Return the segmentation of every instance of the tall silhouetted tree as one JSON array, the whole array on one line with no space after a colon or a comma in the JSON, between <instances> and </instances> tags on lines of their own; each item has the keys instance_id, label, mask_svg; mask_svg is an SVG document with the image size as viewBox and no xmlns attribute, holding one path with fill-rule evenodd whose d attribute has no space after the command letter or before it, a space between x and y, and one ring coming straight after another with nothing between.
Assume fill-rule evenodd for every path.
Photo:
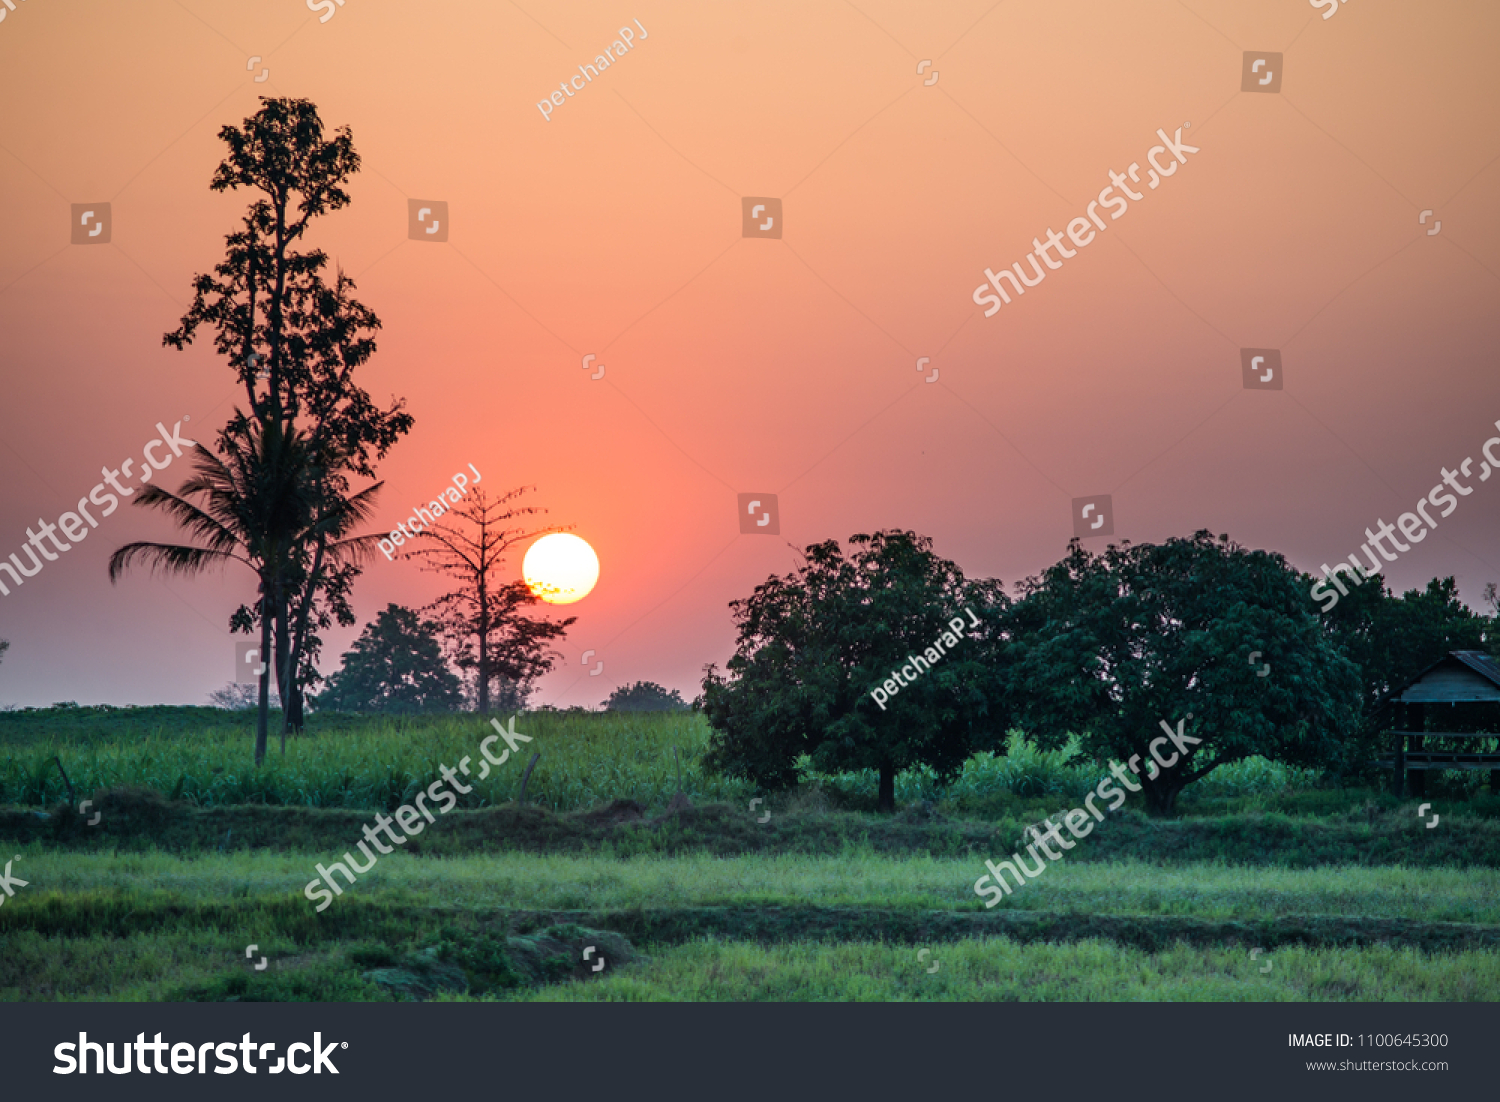
<instances>
[{"instance_id":1,"label":"tall silhouetted tree","mask_svg":"<svg viewBox=\"0 0 1500 1102\"><path fill-rule=\"evenodd\" d=\"M318 490L319 475L305 438L273 422L269 428L221 437L222 459L200 444L193 449L193 473L175 493L154 482L136 491L135 504L162 510L199 541L190 545L137 541L121 547L110 556L109 575L112 583L137 561L167 573L194 575L212 566L240 561L255 572L258 584L257 615L262 656L270 653L274 609L298 576L298 560L313 542L334 566L356 563L376 550L378 536L349 536L352 528L368 519L379 484L347 498L329 499ZM263 662L259 685L259 708L254 763L262 763L267 746L270 665Z\"/></svg>"},{"instance_id":2,"label":"tall silhouetted tree","mask_svg":"<svg viewBox=\"0 0 1500 1102\"><path fill-rule=\"evenodd\" d=\"M442 626L452 662L475 679L478 712L487 714L491 706L491 682L498 682L509 699L503 702L508 707L521 707L535 681L554 667L561 656L549 649L549 644L564 637L575 616L556 622L528 615L526 611L542 603L523 581L504 579L505 554L519 544L541 534L563 530L555 526L532 529L514 521L546 510L514 503L532 487L520 487L491 500L483 488L475 487L445 514L465 523L430 523L418 536L424 543L406 554L421 561L423 569L442 574L458 586L422 610L434 614Z\"/></svg>"},{"instance_id":3,"label":"tall silhouetted tree","mask_svg":"<svg viewBox=\"0 0 1500 1102\"><path fill-rule=\"evenodd\" d=\"M166 345L184 350L205 323L215 331L215 348L227 358L244 389L246 409L237 409L220 436L225 448L272 430L301 433L314 475L305 486L313 515L335 516L350 492L350 475L374 478L374 464L413 423L398 399L382 410L353 381L353 373L373 355L379 318L353 297L354 283L339 270L330 285L323 277L329 259L320 249L298 251L313 219L344 208L351 200L343 186L361 165L347 126L327 137L315 105L304 99L262 99L262 108L239 127L225 126L218 134L230 151L209 183L214 192L248 188L257 193L237 230L227 235L225 258L211 273L194 277L194 301L177 329L163 337ZM355 623L348 595L359 565L331 561L329 526L314 524L314 537L294 544L274 592L240 608L231 619L231 630L251 631L269 617L277 683L283 706L283 732L301 727L303 686L316 679L317 628Z\"/></svg>"}]
</instances>

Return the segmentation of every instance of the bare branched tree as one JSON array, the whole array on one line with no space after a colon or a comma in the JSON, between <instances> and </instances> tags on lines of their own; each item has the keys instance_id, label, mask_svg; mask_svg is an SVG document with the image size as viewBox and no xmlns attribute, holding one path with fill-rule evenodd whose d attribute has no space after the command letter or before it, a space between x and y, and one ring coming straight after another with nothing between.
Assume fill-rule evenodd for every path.
<instances>
[{"instance_id":1,"label":"bare branched tree","mask_svg":"<svg viewBox=\"0 0 1500 1102\"><path fill-rule=\"evenodd\" d=\"M478 712L489 713L492 684L498 682L515 707L523 703L533 684L562 658L548 644L564 637L575 616L557 622L528 615L527 610L541 602L523 580L504 580L505 557L512 548L541 534L565 530L555 525L532 529L520 519L546 510L517 504L522 495L536 487L519 487L491 501L483 488L471 489L464 502L448 511L463 524L433 522L418 535L424 542L406 556L420 560L422 569L441 574L457 583L457 587L425 608L442 626L451 662L475 679Z\"/></svg>"}]
</instances>

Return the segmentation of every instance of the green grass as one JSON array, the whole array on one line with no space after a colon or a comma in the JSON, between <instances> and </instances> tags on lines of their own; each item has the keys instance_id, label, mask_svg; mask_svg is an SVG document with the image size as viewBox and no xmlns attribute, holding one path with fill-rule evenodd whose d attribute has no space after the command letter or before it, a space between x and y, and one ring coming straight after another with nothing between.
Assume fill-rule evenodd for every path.
<instances>
[{"instance_id":1,"label":"green grass","mask_svg":"<svg viewBox=\"0 0 1500 1102\"><path fill-rule=\"evenodd\" d=\"M89 716L87 724L64 709L55 724L28 713L0 713L0 804L47 806L66 800L66 787L51 758L59 756L80 798L105 788L124 787L150 789L201 807L264 804L328 808L394 808L442 778L441 765L457 768L469 757L473 791L460 797L462 807L487 807L514 799L531 749L542 755L528 785L528 800L556 810L583 809L621 797L660 807L676 788L673 746L680 748L684 788L695 798L746 802L755 789L747 783L703 776L698 764L709 733L702 717L689 714L603 714L529 713L518 718L516 731L533 739L480 781L481 743L495 731L476 715L421 717L314 717L306 735L289 739L284 757L274 740L262 769L252 765L253 724L211 709L175 709L182 714L153 725L135 717ZM503 741L491 745L496 755L506 747Z\"/></svg>"},{"instance_id":2,"label":"green grass","mask_svg":"<svg viewBox=\"0 0 1500 1102\"><path fill-rule=\"evenodd\" d=\"M80 798L112 786L148 788L201 807L261 804L326 808L394 808L440 778L439 768L471 757L473 773L479 770L479 744L493 729L474 714L400 717L315 714L305 735L290 738L283 757L273 728L272 748L262 769L252 767L254 714L185 707L74 707L0 713L0 804L50 806L66 798L66 788L52 758L60 758ZM520 715L516 728L534 740L522 748L542 753L527 792L533 802L558 811L582 810L620 797L661 808L676 790L675 747L681 759L683 789L693 798L743 804L758 791L748 782L705 775L700 763L710 734L704 717L689 713L590 714L537 712ZM991 817L1005 813L1021 797L1054 806L1078 802L1106 773L1078 757L1075 743L1056 751L1040 751L1013 731L1005 755L976 754L946 786L927 768L906 770L896 778L898 804L929 800L947 813ZM1255 758L1219 768L1183 793L1183 809L1246 807L1269 811L1329 810L1346 805L1344 793L1315 789L1316 773ZM846 810L875 810L877 776L871 771L821 775L804 765L804 776ZM525 762L514 756L460 799L463 807L490 807L514 799Z\"/></svg>"},{"instance_id":3,"label":"green grass","mask_svg":"<svg viewBox=\"0 0 1500 1102\"><path fill-rule=\"evenodd\" d=\"M535 1001L1199 1001L1489 1001L1500 988L1500 953L1469 951L1444 956L1378 946L1356 950L1283 948L1251 960L1246 950L1179 946L1148 953L1097 941L1020 945L1003 938L969 940L935 946L923 961L915 947L874 943L762 945L703 941L652 954L650 958L586 983L574 982L520 993L516 998ZM1271 972L1259 972L1269 958Z\"/></svg>"},{"instance_id":4,"label":"green grass","mask_svg":"<svg viewBox=\"0 0 1500 1102\"><path fill-rule=\"evenodd\" d=\"M810 906L921 910L986 910L971 885L985 870L980 859L943 859L917 855L897 859L853 850L840 856L745 856L727 860L701 854L670 858L506 854L433 860L390 854L331 906L338 909L351 897L478 911L501 909L556 911L650 908ZM1500 925L1500 870L1417 869L1402 867L1328 867L1306 870L1195 864L1165 866L1133 860L1093 864L1062 861L994 909L1084 914L1188 916L1216 920L1257 920L1289 915L1347 915ZM17 863L35 891L71 894L89 892L154 893L197 902L297 895L331 854L245 854L185 859L166 854L77 854L33 850ZM0 919L24 911L27 896L17 896Z\"/></svg>"},{"instance_id":5,"label":"green grass","mask_svg":"<svg viewBox=\"0 0 1500 1102\"><path fill-rule=\"evenodd\" d=\"M748 805L754 786L702 774L708 731L701 716L533 713L516 722L534 741L481 781L478 746L493 730L474 715L377 719L323 715L258 771L249 766L253 717L201 708L67 708L0 713L0 816L0 851L30 883L0 908L0 999L380 1000L406 997L615 1000L906 999L975 1000L1493 1000L1500 986L1500 800L1464 786L1433 788L1442 828L1424 829L1410 801L1367 789L1327 787L1315 774L1253 759L1221 770L1185 793L1179 816L1155 820L1128 803L1039 878L988 910L971 889L987 859L1008 856L1025 825L1076 803L1101 772L1069 748L1044 752L1013 736L1006 755L977 755L947 787L923 769L898 776L898 815L874 815L874 774L805 775L800 791L770 796L764 825ZM407 802L467 756L474 791L319 913L301 893L315 869L351 848L375 813ZM582 943L617 943L621 963L596 976L574 960ZM53 754L104 818L94 827L69 806ZM646 817L626 823L589 811L624 798L646 806ZM542 752L524 808L512 802L530 749ZM674 746L694 808L663 812L677 786ZM272 962L259 973L243 957L251 942ZM930 975L915 954L925 946L941 967Z\"/></svg>"},{"instance_id":6,"label":"green grass","mask_svg":"<svg viewBox=\"0 0 1500 1102\"><path fill-rule=\"evenodd\" d=\"M1067 800L1076 804L1108 774L1107 770L1087 762L1079 757L1076 739L1058 751L1039 750L1018 732L1010 733L1005 754L978 753L966 761L959 775L944 785L929 768L907 770L897 776L896 797L899 804L925 799L957 812L986 813L994 811L1008 796L1045 797L1055 805ZM1221 767L1183 793L1186 800L1276 795L1297 788L1311 788L1318 779L1317 771L1286 766L1259 757ZM842 806L873 811L877 804L878 774L872 770L827 775L808 770L806 775L836 797Z\"/></svg>"},{"instance_id":7,"label":"green grass","mask_svg":"<svg viewBox=\"0 0 1500 1102\"><path fill-rule=\"evenodd\" d=\"M1489 1001L1500 988L1500 953L1478 951L1436 954L1379 945L1354 949L1280 946L1251 959L1246 949L1178 945L1154 953L1095 940L1059 944L1015 942L1007 938L985 938L933 944L921 961L917 946L864 942L765 945L704 940L673 947L654 947L643 959L587 979L528 989L500 997L537 1001ZM241 940L204 930L176 935L140 934L121 939L79 938L64 945L33 935L10 940L0 981L0 999L160 1001L240 981L281 987L284 993L270 997L382 1002L391 996L360 977L365 964L355 955L370 943L350 942L310 951L267 939L258 948L271 959L266 973L250 972Z\"/></svg>"},{"instance_id":8,"label":"green grass","mask_svg":"<svg viewBox=\"0 0 1500 1102\"><path fill-rule=\"evenodd\" d=\"M708 853L726 857L754 853L831 854L854 850L976 859L1007 856L1019 846L1023 827L1056 810L1037 798L1006 797L1009 810L995 822L955 819L911 810L895 815L820 811L817 800L796 794L765 805L774 812L765 824L746 806L710 804L642 818L619 822L610 814L556 812L514 805L449 812L402 846L405 855L450 856L507 852L598 854L620 857ZM1070 864L1139 858L1178 863L1219 861L1248 866L1405 865L1415 867L1500 867L1500 819L1486 802L1439 803L1444 829L1427 830L1415 815L1416 806L1387 797L1359 802L1358 793L1347 793L1348 810L1319 816L1253 812L1157 819L1126 807L1111 815L1069 853ZM158 850L184 854L272 850L339 854L354 844L375 815L369 809L322 809L252 805L198 808L137 789L95 794L99 824L63 805L48 813L0 807L0 843L60 850L126 853Z\"/></svg>"},{"instance_id":9,"label":"green grass","mask_svg":"<svg viewBox=\"0 0 1500 1102\"><path fill-rule=\"evenodd\" d=\"M372 949L402 959L452 926L501 940L543 928L583 926L624 936L649 959L605 980L602 992L561 989L556 997L599 998L966 998L1116 998L1133 983L1139 998L1476 998L1492 978L1500 952L1500 873L1491 870L1332 868L1312 871L1208 865L1160 867L1144 863L1059 864L991 911L969 892L973 862L919 857L901 860L853 851L837 856L619 858L507 855L445 859L388 856L321 914L299 894L316 859L305 855L171 856L22 853L21 867L31 883L0 909L0 999L145 999L218 997L384 999L389 994L359 981ZM851 960L877 951L888 966L925 944L953 962L946 977L927 984L889 966L878 983L836 974ZM1438 980L1424 988L1410 974L1370 979L1370 961L1407 961L1397 949L1420 953ZM1241 958L1256 945L1287 961L1285 973L1243 988ZM1065 970L1090 954L1105 954L1120 988ZM1010 970L996 992L979 944L1009 947ZM265 976L249 976L243 949L252 942L274 963ZM791 970L769 988L756 987L767 960ZM1185 973L1182 961L1213 962L1206 975Z\"/></svg>"}]
</instances>

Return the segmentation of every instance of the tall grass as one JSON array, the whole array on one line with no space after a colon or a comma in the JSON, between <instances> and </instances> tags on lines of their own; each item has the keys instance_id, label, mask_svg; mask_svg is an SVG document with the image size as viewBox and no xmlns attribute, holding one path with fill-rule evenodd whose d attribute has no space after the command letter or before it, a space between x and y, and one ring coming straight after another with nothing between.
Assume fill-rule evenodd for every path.
<instances>
[{"instance_id":1,"label":"tall grass","mask_svg":"<svg viewBox=\"0 0 1500 1102\"><path fill-rule=\"evenodd\" d=\"M527 790L530 800L558 811L579 810L624 797L659 808L677 791L675 749L680 757L683 790L695 800L744 803L758 792L752 783L705 775L700 764L711 733L703 716L686 713L528 713L518 718L517 729L534 740L484 780L479 779L479 743L494 731L474 714L404 717L317 715L308 734L290 739L284 757L274 746L260 770L251 765L252 718L204 708L98 709L37 709L0 718L0 803L48 806L66 799L66 788L51 758L60 758L80 797L106 787L138 785L203 807L242 803L345 808L395 808L441 778L440 767L470 757L472 792L459 798L465 808L501 804L514 798L530 750L542 753ZM1043 751L1013 731L1005 754L977 753L947 786L926 766L898 774L895 794L902 805L925 799L952 811L983 815L997 813L1000 796L1052 798L1075 805L1108 773L1079 754L1076 739L1060 750ZM1314 785L1317 773L1255 758L1219 768L1183 793L1183 801L1272 794ZM852 809L874 809L878 777L873 770L820 774L803 759L803 775Z\"/></svg>"},{"instance_id":2,"label":"tall grass","mask_svg":"<svg viewBox=\"0 0 1500 1102\"><path fill-rule=\"evenodd\" d=\"M705 776L699 765L709 732L701 717L688 714L576 714L540 712L519 716L515 729L532 739L482 780L480 744L495 730L474 714L433 717L372 717L349 729L290 738L284 756L273 746L260 770L251 764L251 744L244 731L231 727L165 731L113 742L95 736L85 742L63 736L33 739L12 749L0 763L0 803L48 805L67 799L63 781L51 758L59 755L79 795L114 786L140 786L204 807L248 803L348 808L395 808L441 778L441 766L456 768L469 757L469 775L458 779L474 790L459 797L461 807L484 807L515 799L530 750L542 755L528 784L527 800L559 811L585 808L620 797L656 806L667 802L676 790L675 746L679 749L683 789L695 799L743 802L754 789L746 783ZM503 740L490 745L496 755L506 747Z\"/></svg>"},{"instance_id":3,"label":"tall grass","mask_svg":"<svg viewBox=\"0 0 1500 1102\"><path fill-rule=\"evenodd\" d=\"M998 796L1053 797L1076 805L1108 775L1108 770L1082 757L1075 737L1059 750L1041 750L1018 732L1011 732L1004 755L982 752L966 761L960 774L948 785L941 784L933 771L925 767L904 771L895 780L898 804L926 800L960 811L981 812L992 810ZM1256 757L1221 767L1183 792L1182 800L1257 795L1311 786L1317 781L1318 771L1287 766ZM851 804L876 805L878 774L872 770L827 775L814 773L809 776Z\"/></svg>"}]
</instances>

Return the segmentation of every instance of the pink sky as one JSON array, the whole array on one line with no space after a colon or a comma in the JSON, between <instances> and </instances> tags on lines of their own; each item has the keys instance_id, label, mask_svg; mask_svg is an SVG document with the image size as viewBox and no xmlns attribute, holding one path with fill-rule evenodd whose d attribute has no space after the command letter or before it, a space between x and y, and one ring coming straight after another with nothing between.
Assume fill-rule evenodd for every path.
<instances>
[{"instance_id":1,"label":"pink sky","mask_svg":"<svg viewBox=\"0 0 1500 1102\"><path fill-rule=\"evenodd\" d=\"M789 546L890 526L920 530L972 575L1015 581L1056 561L1072 534L1071 498L1113 494L1115 538L1152 542L1206 527L1313 569L1355 551L1367 526L1394 519L1500 429L1494 350L1500 322L1500 74L1490 58L1500 25L1494 4L1358 0L1325 21L1308 0L898 2L455 4L436 11L386 0L347 0L325 24L300 0L24 1L0 23L0 371L0 557L18 551L39 517L52 522L165 425L209 440L236 400L231 374L206 339L183 354L161 346L249 200L206 187L223 150L216 131L256 111L260 95L312 98L329 127L349 125L364 163L349 208L320 221L311 238L349 272L385 327L361 382L377 400L405 396L417 425L383 463L382 529L473 463L494 488L537 484L536 500L595 547L602 571L537 702L594 705L616 686L643 677L695 694L703 666L733 651L728 602L796 562ZM247 571L165 583L138 572L111 587L105 562L122 542L175 537L159 515L123 508L0 602L0 704L201 702L233 673L227 615L254 592ZM1185 123L1197 154L1043 282L988 319L970 298L977 284L1080 214L1117 173ZM1399 589L1453 573L1471 604L1500 572L1500 485L1486 481L1387 574ZM420 606L441 592L438 578L379 558L354 591L362 624L390 600ZM647 35L546 119L535 105L638 20ZM452 218L446 244L407 240L407 199L444 200ZM778 494L781 537L738 534L737 493ZM1244 390L1239 348L1281 349L1285 390ZM741 237L742 196L783 200L781 240ZM72 203L110 203L110 243L69 245ZM1240 92L1245 51L1282 52L1280 93ZM325 671L356 632L330 638Z\"/></svg>"}]
</instances>

